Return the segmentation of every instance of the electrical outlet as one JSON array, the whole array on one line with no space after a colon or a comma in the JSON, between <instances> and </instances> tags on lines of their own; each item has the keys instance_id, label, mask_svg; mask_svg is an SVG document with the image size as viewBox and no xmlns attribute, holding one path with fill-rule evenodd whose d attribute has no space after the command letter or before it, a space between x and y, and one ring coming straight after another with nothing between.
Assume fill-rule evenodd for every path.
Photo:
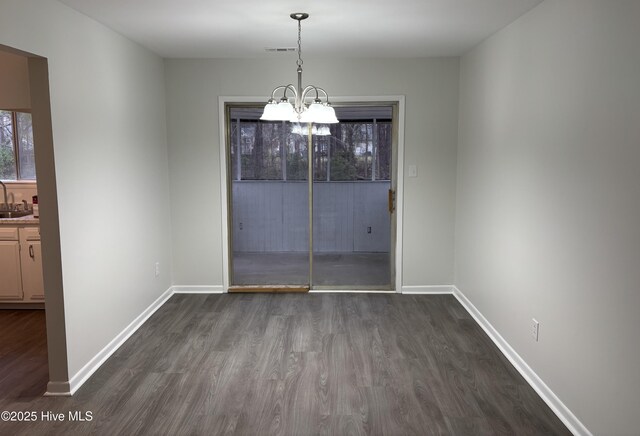
<instances>
[{"instance_id":1,"label":"electrical outlet","mask_svg":"<svg viewBox=\"0 0 640 436\"><path fill-rule=\"evenodd\" d=\"M160 274L160 264L161 263L157 262L155 264L155 275L157 278Z\"/></svg>"},{"instance_id":2,"label":"electrical outlet","mask_svg":"<svg viewBox=\"0 0 640 436\"><path fill-rule=\"evenodd\" d=\"M532 336L537 343L539 340L539 323L534 317L532 320L532 328L531 332Z\"/></svg>"},{"instance_id":3,"label":"electrical outlet","mask_svg":"<svg viewBox=\"0 0 640 436\"><path fill-rule=\"evenodd\" d=\"M408 177L412 177L413 178L417 177L417 166L415 165L408 165Z\"/></svg>"}]
</instances>

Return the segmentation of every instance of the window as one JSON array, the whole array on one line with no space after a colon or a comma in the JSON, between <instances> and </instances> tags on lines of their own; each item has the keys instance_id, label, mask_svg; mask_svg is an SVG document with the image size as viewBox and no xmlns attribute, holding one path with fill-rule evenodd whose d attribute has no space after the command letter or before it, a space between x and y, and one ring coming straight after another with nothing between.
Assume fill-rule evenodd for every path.
<instances>
[{"instance_id":1,"label":"window","mask_svg":"<svg viewBox=\"0 0 640 436\"><path fill-rule=\"evenodd\" d=\"M315 181L363 181L390 180L390 168L392 144L392 125L390 119L370 119L366 120L346 120L334 125L328 125L330 136L313 136L313 164ZM239 117L231 120L231 171L233 180L307 180L307 136L293 133L293 124L286 122L267 122Z\"/></svg>"},{"instance_id":2,"label":"window","mask_svg":"<svg viewBox=\"0 0 640 436\"><path fill-rule=\"evenodd\" d=\"M17 180L36 180L35 167L35 161L31 114L24 112L0 110L0 180L16 181Z\"/></svg>"},{"instance_id":3,"label":"window","mask_svg":"<svg viewBox=\"0 0 640 436\"><path fill-rule=\"evenodd\" d=\"M245 122L240 124L241 131L240 136L243 141L240 154L241 158L241 167L242 179L251 180L282 180L282 154L281 149L282 141L282 137L285 133L283 123L269 122Z\"/></svg>"},{"instance_id":4,"label":"window","mask_svg":"<svg viewBox=\"0 0 640 436\"><path fill-rule=\"evenodd\" d=\"M340 181L365 181L390 180L390 168L392 144L391 119L374 120L342 120L337 124L330 126L331 135L314 137L314 143L315 159L314 163L315 175L315 180Z\"/></svg>"},{"instance_id":5,"label":"window","mask_svg":"<svg viewBox=\"0 0 640 436\"><path fill-rule=\"evenodd\" d=\"M292 124L287 122L268 122L256 120L236 118L231 121L231 136L232 140L231 155L232 180L306 180L307 176L307 137L291 133Z\"/></svg>"}]
</instances>

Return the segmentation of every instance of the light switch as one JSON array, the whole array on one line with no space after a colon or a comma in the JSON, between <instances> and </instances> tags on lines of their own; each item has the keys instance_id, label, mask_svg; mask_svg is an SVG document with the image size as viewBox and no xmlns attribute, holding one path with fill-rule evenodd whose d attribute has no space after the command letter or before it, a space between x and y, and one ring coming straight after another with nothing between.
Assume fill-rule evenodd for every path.
<instances>
[{"instance_id":1,"label":"light switch","mask_svg":"<svg viewBox=\"0 0 640 436\"><path fill-rule=\"evenodd\" d=\"M409 165L408 168L408 177L417 177L417 166L415 165Z\"/></svg>"}]
</instances>

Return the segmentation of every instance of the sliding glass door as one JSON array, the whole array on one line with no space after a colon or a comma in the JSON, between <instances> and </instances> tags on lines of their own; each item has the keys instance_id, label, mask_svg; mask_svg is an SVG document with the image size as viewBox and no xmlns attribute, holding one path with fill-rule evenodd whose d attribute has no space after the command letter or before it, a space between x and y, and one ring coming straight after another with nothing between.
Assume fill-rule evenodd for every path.
<instances>
[{"instance_id":1,"label":"sliding glass door","mask_svg":"<svg viewBox=\"0 0 640 436\"><path fill-rule=\"evenodd\" d=\"M340 124L319 126L298 125L287 122L266 122L258 120L263 110L258 106L229 105L227 109L227 160L229 180L230 276L232 290L323 289L391 289L394 277L392 252L395 220L389 200L394 188L394 105L335 107Z\"/></svg>"},{"instance_id":2,"label":"sliding glass door","mask_svg":"<svg viewBox=\"0 0 640 436\"><path fill-rule=\"evenodd\" d=\"M231 191L231 208L232 285L244 286L309 285L310 262L309 257L309 200L308 177L308 138L291 133L291 122L260 122L261 108L233 107L229 109L229 168Z\"/></svg>"},{"instance_id":3,"label":"sliding glass door","mask_svg":"<svg viewBox=\"0 0 640 436\"><path fill-rule=\"evenodd\" d=\"M313 269L312 282L316 288L387 289L391 287L391 216L388 203L392 172L392 106L354 106L335 108L341 123L330 126L330 136L312 136L313 164Z\"/></svg>"}]
</instances>

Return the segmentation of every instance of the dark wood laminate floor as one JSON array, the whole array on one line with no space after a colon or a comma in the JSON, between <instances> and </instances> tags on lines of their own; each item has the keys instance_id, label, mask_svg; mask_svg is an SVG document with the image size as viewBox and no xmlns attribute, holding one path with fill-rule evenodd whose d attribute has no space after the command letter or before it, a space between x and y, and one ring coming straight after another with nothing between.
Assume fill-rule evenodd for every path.
<instances>
[{"instance_id":1,"label":"dark wood laminate floor","mask_svg":"<svg viewBox=\"0 0 640 436\"><path fill-rule=\"evenodd\" d=\"M453 296L420 296L385 294L231 294L222 295L175 295L126 342L72 398L35 398L27 402L2 395L0 410L25 410L61 412L91 411L94 419L90 422L36 423L0 423L0 434L168 434L304 435L308 434L465 435L497 434L516 435L562 435L570 433L501 354Z\"/></svg>"},{"instance_id":2,"label":"dark wood laminate floor","mask_svg":"<svg viewBox=\"0 0 640 436\"><path fill-rule=\"evenodd\" d=\"M15 401L28 401L35 397L41 396L46 390L48 379L48 371L45 314L44 310L26 310L0 309L0 405L3 398L11 398Z\"/></svg>"}]
</instances>

